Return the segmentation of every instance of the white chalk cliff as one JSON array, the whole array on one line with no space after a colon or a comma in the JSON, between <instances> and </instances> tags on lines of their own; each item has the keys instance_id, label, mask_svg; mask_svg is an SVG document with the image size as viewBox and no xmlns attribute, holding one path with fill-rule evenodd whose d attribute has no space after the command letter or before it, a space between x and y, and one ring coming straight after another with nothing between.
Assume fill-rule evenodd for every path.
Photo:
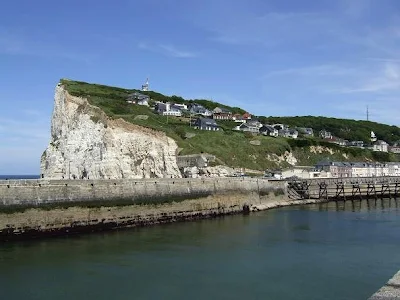
<instances>
[{"instance_id":1,"label":"white chalk cliff","mask_svg":"<svg viewBox=\"0 0 400 300\"><path fill-rule=\"evenodd\" d=\"M177 146L174 140L168 137L164 133L129 123L121 119L114 120L110 118L99 108L89 104L87 99L73 96L68 93L60 83L55 89L55 98L51 129L51 139L48 147L43 154L41 160L41 175L45 178L83 178L96 179L103 178L107 179L122 178L174 178L181 177L176 160Z\"/></svg>"}]
</instances>

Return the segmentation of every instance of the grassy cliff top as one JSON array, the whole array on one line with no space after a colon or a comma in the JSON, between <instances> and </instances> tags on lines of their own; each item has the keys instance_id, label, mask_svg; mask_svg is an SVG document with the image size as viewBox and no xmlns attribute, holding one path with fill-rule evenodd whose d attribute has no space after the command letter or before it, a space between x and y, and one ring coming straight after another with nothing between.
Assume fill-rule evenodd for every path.
<instances>
[{"instance_id":1,"label":"grassy cliff top","mask_svg":"<svg viewBox=\"0 0 400 300\"><path fill-rule=\"evenodd\" d=\"M224 131L214 132L196 130L189 126L190 117L168 117L155 114L150 107L130 104L125 101L128 95L136 91L150 96L153 101L168 101L178 103L186 103L195 102L203 105L210 109L217 107L224 107L236 113L243 113L243 110L207 100L186 100L177 96L167 96L154 92L145 92L134 89L128 89L68 80L61 80L62 84L71 95L88 98L89 103L100 108L111 118L121 118L132 123L164 132L177 142L181 154L209 153L216 156L218 162L234 167L242 167L263 170L269 168L284 167L289 165L285 162L279 162L277 156L282 156L285 152L290 151L298 158L298 165L311 165L323 159L362 161L385 161L398 160L394 154L374 152L367 150L355 148L345 148L322 141L317 138L309 138L296 140L258 136L232 130L237 124L231 121L217 121ZM367 140L372 129L381 138L380 133L388 135L387 141L400 140L400 131L398 127L369 122L309 116L307 117L259 117L262 121L273 123L283 123L294 126L311 127L315 130L326 129L335 133L344 133L339 138L354 132L355 140ZM330 151L324 150L320 153L310 152L310 146L321 146L320 149L330 148ZM142 117L147 115L147 119Z\"/></svg>"}]
</instances>

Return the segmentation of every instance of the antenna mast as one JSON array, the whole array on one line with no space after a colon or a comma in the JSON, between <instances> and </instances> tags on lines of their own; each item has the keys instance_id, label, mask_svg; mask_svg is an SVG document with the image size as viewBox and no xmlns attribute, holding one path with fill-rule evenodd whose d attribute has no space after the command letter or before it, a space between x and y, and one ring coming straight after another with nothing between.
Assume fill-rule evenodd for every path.
<instances>
[{"instance_id":1,"label":"antenna mast","mask_svg":"<svg viewBox=\"0 0 400 300\"><path fill-rule=\"evenodd\" d=\"M369 122L369 108L367 104L366 109L367 122L368 120Z\"/></svg>"}]
</instances>

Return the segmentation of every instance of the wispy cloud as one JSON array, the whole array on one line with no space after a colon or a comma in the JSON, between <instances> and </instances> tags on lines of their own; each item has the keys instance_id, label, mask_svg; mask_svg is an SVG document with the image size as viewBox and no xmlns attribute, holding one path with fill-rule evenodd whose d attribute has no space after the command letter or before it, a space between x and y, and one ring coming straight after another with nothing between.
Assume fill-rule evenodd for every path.
<instances>
[{"instance_id":1,"label":"wispy cloud","mask_svg":"<svg viewBox=\"0 0 400 300\"><path fill-rule=\"evenodd\" d=\"M144 42L140 42L138 46L139 49L146 50L157 53L172 57L179 58L193 58L198 56L198 53L189 51L182 50L172 45L168 44L152 44Z\"/></svg>"},{"instance_id":2,"label":"wispy cloud","mask_svg":"<svg viewBox=\"0 0 400 300\"><path fill-rule=\"evenodd\" d=\"M392 62L385 62L384 65L380 65L376 68L372 68L365 72L359 72L359 78L353 83L348 83L346 87L336 90L337 92L342 93L380 93L387 92L400 91L400 64Z\"/></svg>"},{"instance_id":3,"label":"wispy cloud","mask_svg":"<svg viewBox=\"0 0 400 300\"><path fill-rule=\"evenodd\" d=\"M299 76L341 76L349 74L355 71L353 68L335 65L324 64L324 65L307 66L303 67L291 68L270 71L263 77L264 79L279 76L288 76L292 75Z\"/></svg>"}]
</instances>

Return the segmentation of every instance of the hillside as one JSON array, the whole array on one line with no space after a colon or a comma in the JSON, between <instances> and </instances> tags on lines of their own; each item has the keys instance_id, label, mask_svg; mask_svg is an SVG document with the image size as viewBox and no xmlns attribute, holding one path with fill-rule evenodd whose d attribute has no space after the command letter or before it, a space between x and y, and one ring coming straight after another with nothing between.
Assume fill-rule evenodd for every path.
<instances>
[{"instance_id":1,"label":"hillside","mask_svg":"<svg viewBox=\"0 0 400 300\"><path fill-rule=\"evenodd\" d=\"M236 124L231 121L218 121L224 131L215 132L196 130L189 126L190 117L167 117L155 113L149 108L145 106L133 105L126 102L128 95L138 90L133 89L127 89L67 80L60 81L70 95L87 98L89 103L102 109L107 115L113 119L121 118L131 123L162 131L177 142L180 154L210 153L217 157L217 163L224 164L234 167L242 167L262 170L272 168L289 166L289 162L301 165L311 165L322 159L361 161L389 161L399 159L394 154L374 152L363 149L336 146L315 138L293 140L279 137L254 136L250 134L231 130ZM270 123L285 123L292 126L311 127L316 131L322 129L329 130L337 136L354 140L367 140L371 130L375 131L379 138L391 137L386 141L395 141L400 140L400 129L393 126L369 122L318 117L269 118L259 117L263 121ZM140 92L150 96L153 101L169 101L177 103L187 103L194 102L199 103L210 109L217 107L225 107L235 113L244 113L243 109L226 106L220 103L202 99L196 99L186 100L177 96L167 96L154 92Z\"/></svg>"},{"instance_id":2,"label":"hillside","mask_svg":"<svg viewBox=\"0 0 400 300\"><path fill-rule=\"evenodd\" d=\"M357 120L341 119L318 116L319 117L311 116L297 116L295 117L259 117L263 122L272 124L281 123L296 127L310 127L314 129L314 132L318 132L321 130L327 130L337 137L352 141L363 141L368 143L370 138L370 132L372 131L376 134L378 138L387 142L390 144L400 141L400 128L396 126L392 126L369 121Z\"/></svg>"}]
</instances>

